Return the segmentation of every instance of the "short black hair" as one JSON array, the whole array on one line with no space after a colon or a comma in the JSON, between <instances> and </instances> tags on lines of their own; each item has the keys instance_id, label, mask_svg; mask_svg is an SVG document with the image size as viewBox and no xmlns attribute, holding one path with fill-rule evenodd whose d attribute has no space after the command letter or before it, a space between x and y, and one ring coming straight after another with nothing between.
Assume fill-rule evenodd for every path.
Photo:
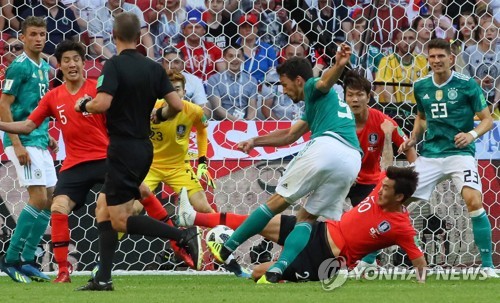
<instances>
[{"instance_id":1,"label":"short black hair","mask_svg":"<svg viewBox=\"0 0 500 303\"><path fill-rule=\"evenodd\" d=\"M164 48L163 53L163 57L169 54L174 54L178 55L180 59L185 60L185 58L184 54L181 50L177 48L172 46L167 46L169 47Z\"/></svg>"},{"instance_id":2,"label":"short black hair","mask_svg":"<svg viewBox=\"0 0 500 303\"><path fill-rule=\"evenodd\" d=\"M447 54L451 54L451 47L450 42L444 39L438 38L437 38L430 40L430 41L428 45L428 49L440 49L445 50Z\"/></svg>"},{"instance_id":3,"label":"short black hair","mask_svg":"<svg viewBox=\"0 0 500 303\"><path fill-rule=\"evenodd\" d=\"M372 88L370 81L360 74L360 72L356 69L352 69L350 70L349 70L345 73L343 82L345 92L348 89L358 90L365 91L369 97L371 91L371 86Z\"/></svg>"},{"instance_id":4,"label":"short black hair","mask_svg":"<svg viewBox=\"0 0 500 303\"><path fill-rule=\"evenodd\" d=\"M302 77L306 81L313 77L313 71L312 66L309 60L305 58L301 58L295 56L282 63L277 67L277 72L280 76L284 75L293 80L298 76Z\"/></svg>"},{"instance_id":5,"label":"short black hair","mask_svg":"<svg viewBox=\"0 0 500 303\"><path fill-rule=\"evenodd\" d=\"M404 197L402 202L404 202L411 197L414 193L417 187L418 181L419 180L418 173L414 169L414 167L401 167L389 166L386 171L386 176L390 179L395 181L395 185L394 189L396 194L403 194Z\"/></svg>"},{"instance_id":6,"label":"short black hair","mask_svg":"<svg viewBox=\"0 0 500 303\"><path fill-rule=\"evenodd\" d=\"M56 57L58 63L60 64L62 59L63 54L68 51L76 51L81 58L83 63L84 60L85 62L85 58L86 52L85 47L82 43L71 40L64 40L58 44L55 50L54 56Z\"/></svg>"}]
</instances>

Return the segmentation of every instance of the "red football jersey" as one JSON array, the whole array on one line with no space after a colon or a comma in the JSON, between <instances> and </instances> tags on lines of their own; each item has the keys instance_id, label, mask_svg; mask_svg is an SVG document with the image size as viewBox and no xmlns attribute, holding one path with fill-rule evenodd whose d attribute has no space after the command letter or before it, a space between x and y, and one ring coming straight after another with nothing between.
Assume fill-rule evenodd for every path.
<instances>
[{"instance_id":1,"label":"red football jersey","mask_svg":"<svg viewBox=\"0 0 500 303\"><path fill-rule=\"evenodd\" d=\"M362 160L361 169L356 180L357 183L362 184L376 184L381 172L380 163L385 137L384 133L380 126L384 121L386 119L390 120L393 124L397 126L397 123L391 118L376 109L369 108L368 119L365 126L361 131L357 131L357 136L364 154ZM398 148L407 138L406 136L399 127L394 130L392 137L393 142Z\"/></svg>"},{"instance_id":2,"label":"red football jersey","mask_svg":"<svg viewBox=\"0 0 500 303\"><path fill-rule=\"evenodd\" d=\"M215 63L222 60L222 53L221 49L217 47L214 43L203 41L201 46L196 48L191 48L187 47L185 41L182 41L175 46L184 53L185 60L186 64L185 66L185 70L190 73L196 76L205 81L212 75L216 73Z\"/></svg>"},{"instance_id":3,"label":"red football jersey","mask_svg":"<svg viewBox=\"0 0 500 303\"><path fill-rule=\"evenodd\" d=\"M369 196L354 208L343 215L340 221L326 221L329 232L335 244L341 251L341 256L345 257L349 268L366 255L388 246L397 245L404 249L411 261L424 255L420 249L416 244L416 232L411 223L408 212L404 208L403 212L385 212L377 203L379 193L385 173L382 173L380 181L376 187Z\"/></svg>"},{"instance_id":4,"label":"red football jersey","mask_svg":"<svg viewBox=\"0 0 500 303\"><path fill-rule=\"evenodd\" d=\"M106 128L106 122L105 115L101 114L87 114L77 113L74 109L74 105L78 99L87 95L95 97L97 92L96 88L97 84L96 80L87 79L78 92L74 96L69 92L64 84L48 92L41 100L38 106L30 115L27 119L31 120L38 126L48 117L55 117L59 122L64 140L66 152L66 157L61 168L62 171L83 162L105 159L107 154L107 148L109 141Z\"/></svg>"}]
</instances>

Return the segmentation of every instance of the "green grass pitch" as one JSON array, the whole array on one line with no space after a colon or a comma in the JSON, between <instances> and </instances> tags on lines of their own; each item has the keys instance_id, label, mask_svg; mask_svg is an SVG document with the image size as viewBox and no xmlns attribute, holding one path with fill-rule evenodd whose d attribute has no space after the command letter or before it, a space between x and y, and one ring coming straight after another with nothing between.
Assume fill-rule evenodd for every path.
<instances>
[{"instance_id":1,"label":"green grass pitch","mask_svg":"<svg viewBox=\"0 0 500 303\"><path fill-rule=\"evenodd\" d=\"M214 276L179 275L159 276L145 275L141 276L114 276L115 292L74 292L75 287L85 284L88 278L81 276L72 277L74 283L68 284L37 283L25 284L13 283L8 277L0 276L0 302L4 302L77 303L81 302L98 303L109 303L200 302L206 303L217 302L237 303L250 302L347 302L351 303L360 302L399 302L437 302L441 303L450 302L500 302L500 279L490 279L483 281L437 281L430 278L426 284L418 284L413 281L377 281L349 280L340 288L330 291L324 291L319 282L297 283L286 283L275 285L257 285L251 281L229 276L218 275Z\"/></svg>"}]
</instances>

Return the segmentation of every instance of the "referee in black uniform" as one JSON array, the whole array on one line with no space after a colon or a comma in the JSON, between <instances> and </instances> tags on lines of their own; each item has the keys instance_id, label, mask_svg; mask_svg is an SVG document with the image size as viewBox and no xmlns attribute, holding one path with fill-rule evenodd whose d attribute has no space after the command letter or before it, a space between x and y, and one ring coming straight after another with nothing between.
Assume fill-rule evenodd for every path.
<instances>
[{"instance_id":1,"label":"referee in black uniform","mask_svg":"<svg viewBox=\"0 0 500 303\"><path fill-rule=\"evenodd\" d=\"M197 251L198 235L192 229L180 230L147 216L132 216L134 199L140 199L139 186L147 174L153 159L153 147L149 138L150 128L150 117L156 100L164 98L168 105L155 113L157 120L167 120L182 110L183 104L171 84L165 71L162 66L145 57L136 50L141 28L137 17L130 13L121 13L114 19L113 34L119 55L113 57L107 61L97 84L98 93L94 99L82 98L75 104L75 110L84 113L106 113L108 134L110 139L107 155L107 173L104 185L97 202L96 215L99 238L100 267L95 279L77 290L113 290L111 275L113 257L118 243L117 232L173 239L190 254L195 262L200 258Z\"/></svg>"}]
</instances>

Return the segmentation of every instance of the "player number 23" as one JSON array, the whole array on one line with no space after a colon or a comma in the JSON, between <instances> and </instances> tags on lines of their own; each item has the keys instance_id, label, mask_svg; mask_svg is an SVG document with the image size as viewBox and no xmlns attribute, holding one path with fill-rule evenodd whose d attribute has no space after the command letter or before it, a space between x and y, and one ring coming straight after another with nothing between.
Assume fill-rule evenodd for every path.
<instances>
[{"instance_id":1,"label":"player number 23","mask_svg":"<svg viewBox=\"0 0 500 303\"><path fill-rule=\"evenodd\" d=\"M479 182L478 174L476 171L466 170L464 172L464 182L467 183L474 183L478 184Z\"/></svg>"},{"instance_id":2,"label":"player number 23","mask_svg":"<svg viewBox=\"0 0 500 303\"><path fill-rule=\"evenodd\" d=\"M431 108L432 118L445 118L448 116L447 113L447 108L446 103L433 103L432 105L431 103Z\"/></svg>"},{"instance_id":3,"label":"player number 23","mask_svg":"<svg viewBox=\"0 0 500 303\"><path fill-rule=\"evenodd\" d=\"M152 130L150 133L150 139L156 141L163 141L163 136L162 132L156 132Z\"/></svg>"}]
</instances>

